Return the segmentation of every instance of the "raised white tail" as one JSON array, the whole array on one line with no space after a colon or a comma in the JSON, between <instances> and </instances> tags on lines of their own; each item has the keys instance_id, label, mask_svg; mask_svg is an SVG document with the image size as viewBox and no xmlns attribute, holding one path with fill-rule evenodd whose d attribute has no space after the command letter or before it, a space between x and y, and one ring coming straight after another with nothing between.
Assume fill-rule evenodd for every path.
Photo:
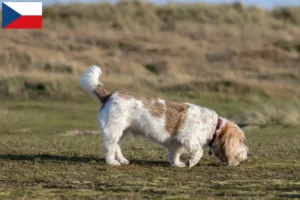
<instances>
[{"instance_id":1,"label":"raised white tail","mask_svg":"<svg viewBox=\"0 0 300 200\"><path fill-rule=\"evenodd\" d=\"M86 71L81 77L79 82L79 86L87 92L92 96L96 97L103 103L105 103L108 99L112 93L110 91L103 88L103 84L99 81L99 77L101 76L102 72L100 67L96 66L90 66Z\"/></svg>"},{"instance_id":2,"label":"raised white tail","mask_svg":"<svg viewBox=\"0 0 300 200\"><path fill-rule=\"evenodd\" d=\"M96 66L90 66L86 71L81 77L79 82L79 86L91 95L94 95L94 91L96 88L96 87L100 85L100 86L104 85L100 82L99 81L99 77L101 76L102 72L100 67Z\"/></svg>"}]
</instances>

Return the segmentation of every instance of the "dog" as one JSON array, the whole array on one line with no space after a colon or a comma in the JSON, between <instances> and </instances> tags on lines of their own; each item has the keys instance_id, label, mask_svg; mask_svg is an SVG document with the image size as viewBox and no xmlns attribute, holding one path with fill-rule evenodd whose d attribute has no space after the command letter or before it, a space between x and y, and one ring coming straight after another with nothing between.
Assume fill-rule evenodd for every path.
<instances>
[{"instance_id":1,"label":"dog","mask_svg":"<svg viewBox=\"0 0 300 200\"><path fill-rule=\"evenodd\" d=\"M95 97L102 103L102 107L98 113L98 121L100 129L104 139L105 159L108 165L116 166L129 164L129 161L122 154L120 143L127 135L142 136L167 148L168 152L167 157L171 166L176 167L184 167L187 165L180 160L181 154L186 154L189 156L188 167L191 168L197 164L203 155L203 148L208 145L210 149L209 154L215 156L228 166L237 166L243 161L247 159L250 154L248 147L244 144L245 136L244 132L234 123L222 117L219 117L215 111L189 103L176 103L168 100L147 98L130 93L116 92L112 92L106 89L99 79L102 73L101 68L96 66L92 66L82 75L78 85L91 95Z\"/></svg>"}]
</instances>

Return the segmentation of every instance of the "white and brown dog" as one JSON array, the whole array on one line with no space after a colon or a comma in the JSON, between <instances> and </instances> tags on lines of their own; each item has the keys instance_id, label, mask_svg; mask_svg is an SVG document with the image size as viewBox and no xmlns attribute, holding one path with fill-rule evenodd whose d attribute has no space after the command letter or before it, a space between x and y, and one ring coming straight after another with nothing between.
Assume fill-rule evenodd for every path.
<instances>
[{"instance_id":1,"label":"white and brown dog","mask_svg":"<svg viewBox=\"0 0 300 200\"><path fill-rule=\"evenodd\" d=\"M234 123L218 116L214 111L188 103L175 103L167 100L146 98L129 93L111 92L104 88L102 83L99 82L99 78L102 73L100 68L96 66L92 66L82 76L79 83L80 87L92 95L97 97L101 101L103 105L98 114L98 120L101 132L104 138L104 144L107 164L112 165L129 164L129 162L123 155L121 150L120 143L125 136L130 134L138 136L143 136L159 144L168 148L168 159L171 166L182 167L186 165L180 160L180 156L186 152L189 156L189 160L188 164L190 168L196 165L200 160L203 154L203 146L209 145L211 153L230 166L237 166L242 161L246 160L249 154L248 147L243 143L245 138L243 131Z\"/></svg>"}]
</instances>

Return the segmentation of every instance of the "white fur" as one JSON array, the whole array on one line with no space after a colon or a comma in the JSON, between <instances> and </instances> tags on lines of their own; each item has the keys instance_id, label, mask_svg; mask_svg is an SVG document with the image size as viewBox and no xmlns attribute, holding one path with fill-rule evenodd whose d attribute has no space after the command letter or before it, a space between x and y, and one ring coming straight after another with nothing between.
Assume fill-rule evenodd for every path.
<instances>
[{"instance_id":1,"label":"white fur","mask_svg":"<svg viewBox=\"0 0 300 200\"><path fill-rule=\"evenodd\" d=\"M101 76L102 72L99 66L93 66L87 69L85 73L81 76L79 83L79 86L82 88L91 95L94 96L93 91L98 85L104 85L100 82L99 81L99 77Z\"/></svg>"},{"instance_id":2,"label":"white fur","mask_svg":"<svg viewBox=\"0 0 300 200\"><path fill-rule=\"evenodd\" d=\"M168 148L168 159L171 165L181 167L185 166L180 160L179 158L181 154L186 152L190 154L189 166L191 167L197 164L201 158L203 152L202 148L210 141L215 130L218 117L215 112L189 103L188 115L186 124L183 129L180 130L177 135L173 136L168 133L165 128L165 117L153 117L143 105L141 101L133 98L127 100L121 97L118 93L114 93L106 104L98 113L98 120L101 131L104 137L104 142L106 153L106 159L109 164L114 165L119 165L120 160L124 160L122 156L118 156L116 152L120 147L121 138L129 134L146 137L152 141ZM164 100L158 99L158 102L164 103Z\"/></svg>"},{"instance_id":3,"label":"white fur","mask_svg":"<svg viewBox=\"0 0 300 200\"><path fill-rule=\"evenodd\" d=\"M168 159L171 166L183 167L186 165L180 161L180 156L184 153L188 153L190 157L189 162L189 167L192 167L198 163L203 154L203 147L207 145L212 138L215 130L218 119L218 115L213 111L190 103L186 103L189 107L187 112L187 116L185 126L174 136L167 132L165 127L166 121L165 116L161 117L155 117L151 115L140 100L134 98L128 99L123 98L118 92L114 92L109 99L98 113L98 120L101 132L104 137L104 145L106 156L106 162L111 165L129 164L128 160L122 155L120 144L123 138L128 135L133 135L146 137L152 141L168 148ZM93 66L87 70L80 80L80 86L88 92L91 93L99 83L98 79L101 74L101 68ZM164 105L166 100L158 99L151 102L152 103L158 102ZM223 127L226 121L224 118L222 125Z\"/></svg>"}]
</instances>

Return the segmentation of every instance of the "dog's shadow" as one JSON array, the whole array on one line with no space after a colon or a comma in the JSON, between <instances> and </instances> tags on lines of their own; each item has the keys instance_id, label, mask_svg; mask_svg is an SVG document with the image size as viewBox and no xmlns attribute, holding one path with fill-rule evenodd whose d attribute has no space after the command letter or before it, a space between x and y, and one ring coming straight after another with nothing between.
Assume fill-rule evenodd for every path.
<instances>
[{"instance_id":1,"label":"dog's shadow","mask_svg":"<svg viewBox=\"0 0 300 200\"><path fill-rule=\"evenodd\" d=\"M85 156L87 157L79 156L69 156L51 155L47 154L31 155L23 155L7 154L3 154L1 155L0 156L0 160L24 161L41 162L41 161L48 162L64 162L85 163L95 163L101 165L106 165L105 159L91 156ZM156 166L163 167L170 167L169 163L166 161L141 160L138 160L132 159L134 160L130 160L130 164L144 166L152 167ZM215 167L219 167L220 165L216 163L209 163L211 164L207 164L204 166Z\"/></svg>"},{"instance_id":2,"label":"dog's shadow","mask_svg":"<svg viewBox=\"0 0 300 200\"><path fill-rule=\"evenodd\" d=\"M106 165L105 160L106 159L89 156L85 157L79 156L67 156L51 155L47 154L33 155L23 155L7 154L4 154L0 155L0 160L24 161L41 162L39 161L52 162L66 162L71 161L69 162L86 163L94 163L96 162L97 164ZM157 161L137 160L130 160L130 164L133 164L145 166L156 166L169 167L169 166L168 162L164 161Z\"/></svg>"},{"instance_id":3,"label":"dog's shadow","mask_svg":"<svg viewBox=\"0 0 300 200\"><path fill-rule=\"evenodd\" d=\"M57 162L61 162L68 161L75 162L88 163L96 161L96 162L105 163L105 160L100 158L93 157L89 157L71 156L67 156L51 155L47 154L31 155L21 155L7 154L3 154L1 155L0 156L0 160L8 160L23 161L21 160L28 161L42 161Z\"/></svg>"}]
</instances>

